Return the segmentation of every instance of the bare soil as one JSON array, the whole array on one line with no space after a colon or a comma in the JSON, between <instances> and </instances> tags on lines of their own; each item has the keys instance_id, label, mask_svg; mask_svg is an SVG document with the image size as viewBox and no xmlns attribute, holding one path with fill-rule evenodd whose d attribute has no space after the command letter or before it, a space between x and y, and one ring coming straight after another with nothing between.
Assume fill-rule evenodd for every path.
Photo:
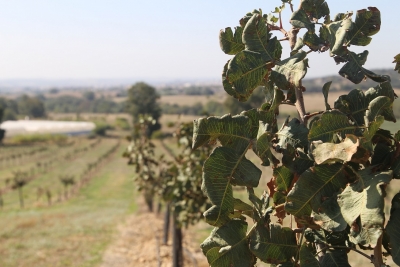
<instances>
[{"instance_id":1,"label":"bare soil","mask_svg":"<svg viewBox=\"0 0 400 267\"><path fill-rule=\"evenodd\" d=\"M126 220L118 226L118 232L110 246L106 250L103 256L103 261L100 267L135 267L139 266L148 267L172 267L172 239L171 234L167 244L162 244L163 236L163 214L159 214L147 212L143 208L135 214L130 215ZM203 267L208 266L207 261L200 249L197 241L189 230L183 230L183 246L184 266ZM144 207L143 204L138 207Z\"/></svg>"}]
</instances>

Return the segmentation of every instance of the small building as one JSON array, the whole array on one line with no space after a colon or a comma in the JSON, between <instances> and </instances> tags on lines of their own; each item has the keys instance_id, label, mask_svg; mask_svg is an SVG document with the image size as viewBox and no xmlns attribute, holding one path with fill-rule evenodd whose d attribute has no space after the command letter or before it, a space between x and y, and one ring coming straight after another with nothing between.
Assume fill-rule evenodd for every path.
<instances>
[{"instance_id":1,"label":"small building","mask_svg":"<svg viewBox=\"0 0 400 267\"><path fill-rule=\"evenodd\" d=\"M59 121L33 120L19 120L15 121L5 121L0 124L0 128L6 130L5 137L27 134L58 134L75 135L79 135L90 134L95 128L95 124L92 122Z\"/></svg>"}]
</instances>

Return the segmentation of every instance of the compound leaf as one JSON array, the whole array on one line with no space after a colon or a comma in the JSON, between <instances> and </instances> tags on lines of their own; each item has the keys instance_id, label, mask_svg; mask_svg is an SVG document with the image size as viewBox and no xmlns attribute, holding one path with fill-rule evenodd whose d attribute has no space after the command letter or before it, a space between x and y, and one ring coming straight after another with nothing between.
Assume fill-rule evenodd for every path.
<instances>
[{"instance_id":1,"label":"compound leaf","mask_svg":"<svg viewBox=\"0 0 400 267\"><path fill-rule=\"evenodd\" d=\"M384 218L384 187L389 183L393 176L391 171L372 173L371 167L358 172L359 179L354 183L347 186L342 193L338 195L338 203L344 218L346 221L352 228L351 236L355 242L361 245L366 246L370 245L374 247L382 233ZM355 222L359 216L360 222ZM358 227L354 227L356 223Z\"/></svg>"},{"instance_id":2,"label":"compound leaf","mask_svg":"<svg viewBox=\"0 0 400 267\"><path fill-rule=\"evenodd\" d=\"M348 34L348 44L363 46L368 45L372 40L371 36L379 32L381 24L380 11L375 7L368 7L368 10L364 9L357 11L356 16L355 22L352 28Z\"/></svg>"},{"instance_id":3,"label":"compound leaf","mask_svg":"<svg viewBox=\"0 0 400 267\"><path fill-rule=\"evenodd\" d=\"M320 207L323 198L330 197L340 189L345 187L346 183L346 179L343 171L345 166L341 164L335 164L333 165L321 165L312 167L303 173L287 196L287 201L285 205L285 210L296 217L309 216L313 210L317 212Z\"/></svg>"},{"instance_id":4,"label":"compound leaf","mask_svg":"<svg viewBox=\"0 0 400 267\"><path fill-rule=\"evenodd\" d=\"M324 97L325 104L326 110L331 110L331 108L328 102L328 100L329 90L332 83L332 81L328 81L330 82L325 83L322 89L322 90Z\"/></svg>"},{"instance_id":5,"label":"compound leaf","mask_svg":"<svg viewBox=\"0 0 400 267\"><path fill-rule=\"evenodd\" d=\"M210 235L200 246L211 267L232 267L253 266L256 259L250 251L248 245L248 241L246 237L247 225L245 221L234 219L225 225L219 228L214 228Z\"/></svg>"},{"instance_id":6,"label":"compound leaf","mask_svg":"<svg viewBox=\"0 0 400 267\"><path fill-rule=\"evenodd\" d=\"M220 46L222 50L225 54L234 55L245 49L245 45L243 44L242 39L243 29L240 27L235 27L235 31L233 34L232 28L228 27L224 29L226 30L221 30L219 36Z\"/></svg>"}]
</instances>

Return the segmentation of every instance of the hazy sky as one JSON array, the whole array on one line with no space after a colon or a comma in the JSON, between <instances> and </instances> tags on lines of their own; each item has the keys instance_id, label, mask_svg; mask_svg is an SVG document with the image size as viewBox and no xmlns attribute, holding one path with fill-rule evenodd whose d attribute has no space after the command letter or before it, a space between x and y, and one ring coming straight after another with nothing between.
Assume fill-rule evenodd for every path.
<instances>
[{"instance_id":1,"label":"hazy sky","mask_svg":"<svg viewBox=\"0 0 400 267\"><path fill-rule=\"evenodd\" d=\"M163 0L144 1L132 0L34 0L0 0L0 79L14 79L18 78L31 79L129 78L148 79L219 79L223 65L231 57L224 54L219 48L218 35L221 28L237 26L240 18L247 12L260 7L266 14L280 4L280 0L228 0ZM370 53L366 66L371 68L392 67L393 57L400 52L400 35L398 27L400 20L398 13L400 2L385 0L332 0L328 1L332 14L376 6L381 10L382 18L381 31L375 35L368 49ZM309 76L338 73L340 66L336 66L327 53L320 55L310 56ZM356 51L363 51L364 47L351 47ZM284 20L288 21L289 13L283 13ZM284 52L285 57L290 53L287 48ZM299 1L293 1L297 7ZM278 38L283 36L276 32Z\"/></svg>"}]
</instances>

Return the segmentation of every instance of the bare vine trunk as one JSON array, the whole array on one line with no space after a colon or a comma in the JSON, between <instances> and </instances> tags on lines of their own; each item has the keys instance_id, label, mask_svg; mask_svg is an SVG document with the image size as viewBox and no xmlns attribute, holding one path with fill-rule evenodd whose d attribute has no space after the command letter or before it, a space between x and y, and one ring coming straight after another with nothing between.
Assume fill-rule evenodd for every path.
<instances>
[{"instance_id":1,"label":"bare vine trunk","mask_svg":"<svg viewBox=\"0 0 400 267\"><path fill-rule=\"evenodd\" d=\"M173 247L172 245L173 251L173 267L183 267L183 256L182 237L182 231L180 227L178 226L175 218L174 217L172 221L173 223Z\"/></svg>"}]
</instances>

